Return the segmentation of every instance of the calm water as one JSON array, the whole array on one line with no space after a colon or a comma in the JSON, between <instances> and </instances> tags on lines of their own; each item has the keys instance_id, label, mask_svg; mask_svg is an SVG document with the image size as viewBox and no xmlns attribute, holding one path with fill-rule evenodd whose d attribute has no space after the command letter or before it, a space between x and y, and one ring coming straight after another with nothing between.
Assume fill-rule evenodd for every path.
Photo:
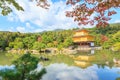
<instances>
[{"instance_id":1,"label":"calm water","mask_svg":"<svg viewBox=\"0 0 120 80\"><path fill-rule=\"evenodd\" d=\"M42 78L42 80L120 80L120 67L119 67L120 65L117 66L113 64L111 67L104 64L98 64L100 65L94 64L94 63L83 68L82 68L79 66L68 66L67 64L63 63L58 63L54 62L56 63L51 64L47 66L46 65L47 72ZM4 63L4 66L1 65L0 67L0 71L2 68L2 70L6 68L14 69L12 68L15 66L5 66L5 64L9 64L5 62L8 62L6 61L10 62L7 60L10 60L10 58L5 56L5 55L2 54L0 57L0 64L3 64ZM108 55L104 55L107 56L106 58L112 59L110 58L114 56L115 55L110 55L109 53L109 57ZM41 69L42 66L40 65L39 64L38 69ZM98 53L98 57L100 56ZM104 63L104 61L102 58L101 61L102 59Z\"/></svg>"},{"instance_id":2,"label":"calm water","mask_svg":"<svg viewBox=\"0 0 120 80\"><path fill-rule=\"evenodd\" d=\"M120 69L119 67L115 67L109 68L108 66L104 66L104 68L102 67L98 67L97 65L93 65L88 67L84 69L80 68L81 67L71 66L66 65L68 64L60 63L62 64L54 63L56 64L52 64L48 66L46 66L47 72L42 78L42 80L119 80L120 78ZM0 66L0 69L11 68L12 70L14 66ZM41 66L39 64L38 69L39 69L43 66Z\"/></svg>"}]
</instances>

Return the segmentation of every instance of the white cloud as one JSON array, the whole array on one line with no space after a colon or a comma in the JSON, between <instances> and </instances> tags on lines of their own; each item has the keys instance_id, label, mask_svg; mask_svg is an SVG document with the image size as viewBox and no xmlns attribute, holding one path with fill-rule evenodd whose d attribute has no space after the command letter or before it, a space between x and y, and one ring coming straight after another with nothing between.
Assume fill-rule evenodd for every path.
<instances>
[{"instance_id":1,"label":"white cloud","mask_svg":"<svg viewBox=\"0 0 120 80\"><path fill-rule=\"evenodd\" d=\"M26 32L24 27L17 27L16 30L23 33Z\"/></svg>"},{"instance_id":2,"label":"white cloud","mask_svg":"<svg viewBox=\"0 0 120 80\"><path fill-rule=\"evenodd\" d=\"M98 78L95 68L89 67L91 68L82 69L74 66L70 66L72 67L65 65L67 64L54 64L47 66L47 72L42 78L42 80L98 80Z\"/></svg>"},{"instance_id":3,"label":"white cloud","mask_svg":"<svg viewBox=\"0 0 120 80\"><path fill-rule=\"evenodd\" d=\"M120 23L120 20L115 20L115 23Z\"/></svg>"},{"instance_id":4,"label":"white cloud","mask_svg":"<svg viewBox=\"0 0 120 80\"><path fill-rule=\"evenodd\" d=\"M42 29L35 29L34 32L42 32L44 30Z\"/></svg>"},{"instance_id":5,"label":"white cloud","mask_svg":"<svg viewBox=\"0 0 120 80\"><path fill-rule=\"evenodd\" d=\"M9 16L8 19L10 21L14 21L14 18L11 16Z\"/></svg>"},{"instance_id":6,"label":"white cloud","mask_svg":"<svg viewBox=\"0 0 120 80\"><path fill-rule=\"evenodd\" d=\"M13 14L9 14L8 16L8 20L12 22L17 21L18 21L18 17L16 16L15 16L14 12Z\"/></svg>"},{"instance_id":7,"label":"white cloud","mask_svg":"<svg viewBox=\"0 0 120 80\"><path fill-rule=\"evenodd\" d=\"M47 9L47 10L40 7L36 6L36 2L29 2L29 0L23 0L25 1L18 0L18 3L23 7L25 11L24 12L15 10L15 9L13 10L14 14L13 12L12 17L10 16L7 18L12 21L15 20L19 20L19 21L24 23L24 22L26 23L26 27L28 27L29 24L25 22L29 22L38 26L39 28L40 26L40 30L42 27L42 30L51 30L59 28L60 30L60 28L63 29L67 29L75 27L77 27L77 25L73 20L72 18L69 18L65 16L65 11L73 9L70 7L66 6L66 3L62 1L56 2L52 3L54 2L49 1L50 5L51 5L49 9Z\"/></svg>"},{"instance_id":8,"label":"white cloud","mask_svg":"<svg viewBox=\"0 0 120 80\"><path fill-rule=\"evenodd\" d=\"M27 28L32 29L33 29L33 28L30 23L27 22L26 25Z\"/></svg>"},{"instance_id":9,"label":"white cloud","mask_svg":"<svg viewBox=\"0 0 120 80\"><path fill-rule=\"evenodd\" d=\"M10 32L14 31L14 27L10 27L8 31L12 31Z\"/></svg>"}]
</instances>

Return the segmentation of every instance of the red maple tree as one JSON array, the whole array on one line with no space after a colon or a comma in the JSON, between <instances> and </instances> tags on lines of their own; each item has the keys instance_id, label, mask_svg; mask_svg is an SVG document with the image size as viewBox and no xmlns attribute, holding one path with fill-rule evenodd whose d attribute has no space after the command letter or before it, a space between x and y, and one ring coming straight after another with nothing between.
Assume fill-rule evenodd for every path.
<instances>
[{"instance_id":1,"label":"red maple tree","mask_svg":"<svg viewBox=\"0 0 120 80\"><path fill-rule=\"evenodd\" d=\"M49 9L50 4L49 4L47 0L35 0L37 2L37 6L39 6L46 9ZM34 1L34 0L30 0L33 1Z\"/></svg>"},{"instance_id":2,"label":"red maple tree","mask_svg":"<svg viewBox=\"0 0 120 80\"><path fill-rule=\"evenodd\" d=\"M103 42L108 41L108 37L104 35L101 35L101 43L105 43Z\"/></svg>"},{"instance_id":3,"label":"red maple tree","mask_svg":"<svg viewBox=\"0 0 120 80\"><path fill-rule=\"evenodd\" d=\"M94 25L94 24L98 27L106 27L108 25L108 21L112 18L109 17L112 16L112 15L117 13L115 10L115 8L120 8L120 0L68 0L66 4L69 5L69 4L74 6L73 10L71 11L67 11L66 14L67 17L73 17L75 22L76 20L78 23L78 25L84 24L83 25L89 24ZM90 18L92 15L93 17L92 19ZM94 17L93 15L94 13Z\"/></svg>"}]
</instances>

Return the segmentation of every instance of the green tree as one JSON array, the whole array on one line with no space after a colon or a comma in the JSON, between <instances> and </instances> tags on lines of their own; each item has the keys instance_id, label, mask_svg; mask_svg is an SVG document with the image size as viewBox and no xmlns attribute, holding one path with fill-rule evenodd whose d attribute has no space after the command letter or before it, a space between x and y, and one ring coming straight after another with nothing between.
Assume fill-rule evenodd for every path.
<instances>
[{"instance_id":1,"label":"green tree","mask_svg":"<svg viewBox=\"0 0 120 80\"><path fill-rule=\"evenodd\" d=\"M10 48L14 48L14 42L10 42L9 45Z\"/></svg>"},{"instance_id":2,"label":"green tree","mask_svg":"<svg viewBox=\"0 0 120 80\"><path fill-rule=\"evenodd\" d=\"M15 43L14 48L15 49L23 49L24 47L24 46L23 42L15 42L14 45Z\"/></svg>"},{"instance_id":3,"label":"green tree","mask_svg":"<svg viewBox=\"0 0 120 80\"><path fill-rule=\"evenodd\" d=\"M113 38L116 39L120 40L120 31L119 31L113 35Z\"/></svg>"},{"instance_id":4,"label":"green tree","mask_svg":"<svg viewBox=\"0 0 120 80\"><path fill-rule=\"evenodd\" d=\"M72 45L73 44L72 37L67 37L67 40L66 38L63 44L65 47L68 47Z\"/></svg>"},{"instance_id":5,"label":"green tree","mask_svg":"<svg viewBox=\"0 0 120 80\"><path fill-rule=\"evenodd\" d=\"M54 43L48 43L47 46L49 48L54 47Z\"/></svg>"},{"instance_id":6,"label":"green tree","mask_svg":"<svg viewBox=\"0 0 120 80\"><path fill-rule=\"evenodd\" d=\"M40 53L42 48L43 49L47 46L43 43L41 42L35 42L33 45L33 49L39 50Z\"/></svg>"},{"instance_id":7,"label":"green tree","mask_svg":"<svg viewBox=\"0 0 120 80\"><path fill-rule=\"evenodd\" d=\"M102 44L103 48L109 49L110 48L111 48L116 51L119 50L119 46L120 38L120 31L117 31L117 33L107 35L109 36L109 37L108 41L107 41ZM116 30L115 29L115 31L116 31Z\"/></svg>"},{"instance_id":8,"label":"green tree","mask_svg":"<svg viewBox=\"0 0 120 80\"><path fill-rule=\"evenodd\" d=\"M120 51L120 42L118 42L113 45L113 49L116 51Z\"/></svg>"},{"instance_id":9,"label":"green tree","mask_svg":"<svg viewBox=\"0 0 120 80\"><path fill-rule=\"evenodd\" d=\"M111 46L113 47L113 49L117 51L120 50L120 31L118 31L118 32L112 35L111 44L112 42Z\"/></svg>"},{"instance_id":10,"label":"green tree","mask_svg":"<svg viewBox=\"0 0 120 80\"><path fill-rule=\"evenodd\" d=\"M10 6L11 5L12 5L18 10L22 10L23 12L23 8L14 0L0 0L0 2L1 14L6 15L8 15L11 11L12 13L12 10Z\"/></svg>"},{"instance_id":11,"label":"green tree","mask_svg":"<svg viewBox=\"0 0 120 80\"><path fill-rule=\"evenodd\" d=\"M16 37L14 41L15 42L9 42L9 46L10 48L19 49L23 49L24 48L24 44L21 38Z\"/></svg>"},{"instance_id":12,"label":"green tree","mask_svg":"<svg viewBox=\"0 0 120 80\"><path fill-rule=\"evenodd\" d=\"M46 70L44 68L40 71L37 71L37 73L35 73L36 71L35 70L37 67L39 60L39 58L33 56L29 53L27 53L23 55L19 58L14 61L13 62L14 66L15 64L15 69L13 70L0 71L0 74L3 78L3 80L37 80L41 79L42 75L46 73Z\"/></svg>"},{"instance_id":13,"label":"green tree","mask_svg":"<svg viewBox=\"0 0 120 80\"><path fill-rule=\"evenodd\" d=\"M63 45L64 44L59 44L57 47L58 50L60 54L62 53Z\"/></svg>"},{"instance_id":14,"label":"green tree","mask_svg":"<svg viewBox=\"0 0 120 80\"><path fill-rule=\"evenodd\" d=\"M0 39L0 47L3 51L5 49L6 45L7 45L5 40Z\"/></svg>"},{"instance_id":15,"label":"green tree","mask_svg":"<svg viewBox=\"0 0 120 80\"><path fill-rule=\"evenodd\" d=\"M102 27L96 28L95 32L98 34L106 35L111 28L110 26L105 26L107 27Z\"/></svg>"},{"instance_id":16,"label":"green tree","mask_svg":"<svg viewBox=\"0 0 120 80\"><path fill-rule=\"evenodd\" d=\"M31 35L30 36L26 36L23 40L24 45L25 43L25 48L28 49L32 49L33 45L33 44L36 40L36 37Z\"/></svg>"}]
</instances>

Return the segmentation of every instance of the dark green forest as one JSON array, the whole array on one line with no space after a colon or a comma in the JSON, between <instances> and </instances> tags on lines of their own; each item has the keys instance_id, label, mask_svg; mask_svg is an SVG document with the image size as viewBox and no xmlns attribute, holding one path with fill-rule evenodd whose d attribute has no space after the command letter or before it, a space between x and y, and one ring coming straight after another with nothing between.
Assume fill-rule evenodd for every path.
<instances>
[{"instance_id":1,"label":"dark green forest","mask_svg":"<svg viewBox=\"0 0 120 80\"><path fill-rule=\"evenodd\" d=\"M20 49L37 50L48 48L51 48L52 47L60 49L61 48L66 48L73 45L72 37L74 33L74 31L78 29L77 27L76 29L68 30L62 30L46 31L38 33L26 33L14 32L4 31L0 31L0 49L3 50L9 50L13 49L17 50ZM113 48L115 50L120 50L120 23L115 23L117 24L110 24L110 25L106 27L102 27L98 28L97 27L91 28L86 28L89 32L89 33L95 37L95 46L103 46L101 47L105 49L109 49Z\"/></svg>"}]
</instances>

